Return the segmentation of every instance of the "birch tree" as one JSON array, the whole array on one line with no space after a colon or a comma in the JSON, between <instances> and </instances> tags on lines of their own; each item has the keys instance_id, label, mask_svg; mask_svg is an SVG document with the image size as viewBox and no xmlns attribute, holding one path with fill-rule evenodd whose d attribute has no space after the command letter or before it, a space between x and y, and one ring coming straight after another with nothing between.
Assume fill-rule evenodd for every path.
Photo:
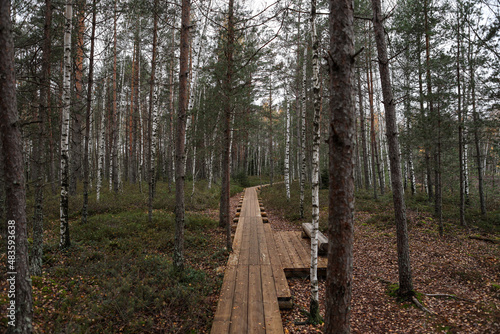
<instances>
[{"instance_id":1,"label":"birch tree","mask_svg":"<svg viewBox=\"0 0 500 334\"><path fill-rule=\"evenodd\" d=\"M90 40L91 44L89 64L88 89L87 94L86 117L85 139L84 150L84 157L83 161L84 173L84 186L83 197L82 219L82 223L86 223L88 214L88 199L89 177L89 150L90 128L91 106L92 101L93 83L94 61L95 34L96 22L96 0L93 0L92 5L92 23Z\"/></svg>"},{"instance_id":2,"label":"birch tree","mask_svg":"<svg viewBox=\"0 0 500 334\"><path fill-rule=\"evenodd\" d=\"M62 103L62 115L61 138L61 184L60 207L60 241L59 246L64 249L70 247L70 240L68 216L69 204L69 150L70 110L71 92L70 88L71 78L71 41L72 19L73 13L72 0L66 1L64 39L64 57L63 80Z\"/></svg>"},{"instance_id":3,"label":"birch tree","mask_svg":"<svg viewBox=\"0 0 500 334\"><path fill-rule=\"evenodd\" d=\"M150 84L149 107L149 122L148 126L149 152L149 175L148 182L149 186L148 201L148 218L149 222L152 222L153 199L154 195L155 171L156 140L157 130L157 97L155 93L155 80L157 44L158 18L158 0L154 0L153 14L154 18L153 29L153 41L152 50L151 71Z\"/></svg>"},{"instance_id":4,"label":"birch tree","mask_svg":"<svg viewBox=\"0 0 500 334\"><path fill-rule=\"evenodd\" d=\"M310 273L311 289L310 312L310 322L315 324L321 322L321 317L319 313L319 291L317 270L318 262L318 238L319 216L319 191L320 139L320 119L321 103L320 88L319 65L319 42L316 29L316 0L311 0L311 28L312 50L313 83L314 105L313 130L312 175L312 219L311 246L311 268Z\"/></svg>"},{"instance_id":5,"label":"birch tree","mask_svg":"<svg viewBox=\"0 0 500 334\"><path fill-rule=\"evenodd\" d=\"M287 200L290 200L290 195L291 197L290 190L290 122L290 106L285 98L285 113L286 121L285 119L286 131L286 140L285 149L284 172L284 178L286 193Z\"/></svg>"},{"instance_id":6,"label":"birch tree","mask_svg":"<svg viewBox=\"0 0 500 334\"><path fill-rule=\"evenodd\" d=\"M104 172L105 138L105 123L106 97L105 92L106 94L106 82L107 84L106 72L104 72L103 84L102 97L102 109L100 121L98 123L98 132L99 136L98 145L98 162L97 171L96 194L96 201L99 202L100 200L100 194Z\"/></svg>"},{"instance_id":7,"label":"birch tree","mask_svg":"<svg viewBox=\"0 0 500 334\"><path fill-rule=\"evenodd\" d=\"M306 130L306 93L307 75L306 70L307 60L307 45L304 45L303 67L302 72L303 76L302 83L302 102L300 110L300 139L300 180L300 218L304 218L304 192L305 188L306 168L306 156L305 152ZM303 30L306 32L307 28Z\"/></svg>"}]
</instances>

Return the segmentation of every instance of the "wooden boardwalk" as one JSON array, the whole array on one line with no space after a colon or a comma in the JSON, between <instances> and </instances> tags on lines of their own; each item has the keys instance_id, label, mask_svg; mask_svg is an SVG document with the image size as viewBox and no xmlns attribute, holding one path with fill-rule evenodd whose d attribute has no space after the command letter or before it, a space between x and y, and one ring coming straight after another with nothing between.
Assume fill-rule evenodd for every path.
<instances>
[{"instance_id":1,"label":"wooden boardwalk","mask_svg":"<svg viewBox=\"0 0 500 334\"><path fill-rule=\"evenodd\" d=\"M233 333L239 334L250 333L283 333L280 311L280 307L291 307L291 295L285 275L303 274L307 275L310 261L306 243L300 238L300 232L273 232L270 225L263 223L259 204L257 196L256 187L246 189L233 242L233 251L230 256L227 265L217 309L211 331L212 334L220 334ZM326 267L326 259L319 261L319 267Z\"/></svg>"}]
</instances>

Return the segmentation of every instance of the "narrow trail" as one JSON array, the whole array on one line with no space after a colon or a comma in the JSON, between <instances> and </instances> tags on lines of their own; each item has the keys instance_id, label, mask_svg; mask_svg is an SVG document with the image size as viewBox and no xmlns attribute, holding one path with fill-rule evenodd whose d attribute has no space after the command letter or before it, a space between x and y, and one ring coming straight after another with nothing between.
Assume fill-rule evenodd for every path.
<instances>
[{"instance_id":1,"label":"narrow trail","mask_svg":"<svg viewBox=\"0 0 500 334\"><path fill-rule=\"evenodd\" d=\"M288 309L292 307L291 294L286 277L298 276L303 277L309 275L310 259L310 244L300 237L300 232L286 231L273 231L259 202L257 194L258 187L246 188L244 195L240 201L239 216L233 243L233 251L230 256L227 264L220 296L211 332L215 334L236 333L284 333L280 312L280 309ZM326 258L322 258L319 264L320 273L326 269Z\"/></svg>"}]
</instances>

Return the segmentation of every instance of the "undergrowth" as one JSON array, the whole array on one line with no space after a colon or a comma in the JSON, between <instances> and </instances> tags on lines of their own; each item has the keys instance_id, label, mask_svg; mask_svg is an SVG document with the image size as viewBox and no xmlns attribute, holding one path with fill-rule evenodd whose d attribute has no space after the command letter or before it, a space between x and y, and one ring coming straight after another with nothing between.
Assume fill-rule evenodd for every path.
<instances>
[{"instance_id":1,"label":"undergrowth","mask_svg":"<svg viewBox=\"0 0 500 334\"><path fill-rule=\"evenodd\" d=\"M43 272L42 277L32 277L34 308L34 333L196 333L209 330L215 309L213 300L218 297L223 277L216 269L226 263L229 254L224 247L223 231L218 228L218 223L203 212L209 209L218 209L220 189L216 184L210 191L206 186L206 182L199 181L191 198L192 184L186 183L185 254L185 269L181 274L175 271L172 264L172 256L174 245L175 219L173 212L175 201L174 191L169 191L167 183L158 182L152 222L148 222L146 183L141 193L137 185L124 184L124 189L118 194L113 194L104 186L100 202L96 202L94 189L89 198L89 220L83 225L80 218L81 196L70 197L70 230L72 245L68 250L60 251L58 245L59 228L58 211L58 195L51 195L46 188ZM231 185L231 194L242 191L240 185ZM6 329L6 323L1 322L0 328ZM6 286L2 281L0 289L4 290Z\"/></svg>"}]
</instances>

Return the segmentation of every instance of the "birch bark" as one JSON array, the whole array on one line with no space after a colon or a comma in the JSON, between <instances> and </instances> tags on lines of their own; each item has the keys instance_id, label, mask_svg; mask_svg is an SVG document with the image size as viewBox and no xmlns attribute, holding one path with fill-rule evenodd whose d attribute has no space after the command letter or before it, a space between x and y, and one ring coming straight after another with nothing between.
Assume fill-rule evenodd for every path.
<instances>
[{"instance_id":1,"label":"birch bark","mask_svg":"<svg viewBox=\"0 0 500 334\"><path fill-rule=\"evenodd\" d=\"M61 182L60 205L60 241L59 246L64 249L70 246L70 239L68 218L69 194L69 142L71 89L70 91L71 75L71 36L73 9L71 1L67 1L66 5L65 14L64 45L64 59L63 80L62 103L62 115L61 138Z\"/></svg>"},{"instance_id":2,"label":"birch bark","mask_svg":"<svg viewBox=\"0 0 500 334\"><path fill-rule=\"evenodd\" d=\"M319 313L319 291L317 270L318 262L318 238L319 216L319 191L320 137L320 115L321 103L320 88L319 65L319 42L316 29L316 0L311 0L311 23L312 55L313 84L314 104L313 131L312 166L312 219L311 248L311 262L310 273L311 289L310 312L310 322L315 323L321 322L321 317Z\"/></svg>"}]
</instances>

